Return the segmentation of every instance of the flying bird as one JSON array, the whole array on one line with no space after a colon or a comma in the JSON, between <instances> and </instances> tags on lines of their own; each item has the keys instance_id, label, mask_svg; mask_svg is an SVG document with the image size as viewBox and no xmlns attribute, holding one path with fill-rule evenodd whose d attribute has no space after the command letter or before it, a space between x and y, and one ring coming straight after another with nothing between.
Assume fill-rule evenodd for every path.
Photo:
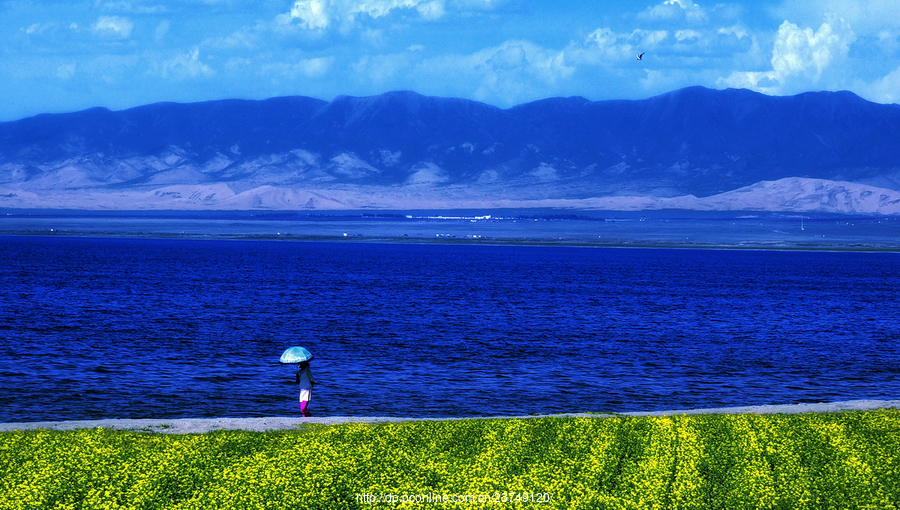
<instances>
[{"instance_id":1,"label":"flying bird","mask_svg":"<svg viewBox=\"0 0 900 510\"><path fill-rule=\"evenodd\" d=\"M637 55L637 60L642 60L642 58L644 54L645 53L640 53L642 54Z\"/></svg>"}]
</instances>

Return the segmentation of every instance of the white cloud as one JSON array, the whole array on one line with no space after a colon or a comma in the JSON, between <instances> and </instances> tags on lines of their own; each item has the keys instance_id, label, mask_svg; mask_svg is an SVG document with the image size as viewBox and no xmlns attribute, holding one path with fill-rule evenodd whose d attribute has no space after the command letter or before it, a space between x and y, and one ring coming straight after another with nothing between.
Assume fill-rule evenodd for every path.
<instances>
[{"instance_id":1,"label":"white cloud","mask_svg":"<svg viewBox=\"0 0 900 510\"><path fill-rule=\"evenodd\" d=\"M162 62L159 66L159 74L164 78L171 78L180 80L201 77L208 77L216 74L212 69L200 60L200 52L199 47L195 47L187 53L178 55Z\"/></svg>"},{"instance_id":2,"label":"white cloud","mask_svg":"<svg viewBox=\"0 0 900 510\"><path fill-rule=\"evenodd\" d=\"M502 69L514 69L521 68L527 64L527 59L525 51L524 44L520 43L510 43L496 50L485 62L485 66L495 70Z\"/></svg>"},{"instance_id":3,"label":"white cloud","mask_svg":"<svg viewBox=\"0 0 900 510\"><path fill-rule=\"evenodd\" d=\"M540 167L533 168L528 174L535 178L540 182L545 183L551 182L559 180L559 177L557 171L553 166L546 163L541 163Z\"/></svg>"},{"instance_id":4,"label":"white cloud","mask_svg":"<svg viewBox=\"0 0 900 510\"><path fill-rule=\"evenodd\" d=\"M61 79L68 79L72 77L75 73L77 68L77 64L73 63L67 63L57 67L56 76Z\"/></svg>"},{"instance_id":5,"label":"white cloud","mask_svg":"<svg viewBox=\"0 0 900 510\"><path fill-rule=\"evenodd\" d=\"M332 68L334 64L334 57L318 57L320 58L301 59L295 62L289 63L274 63L263 65L262 70L264 74L272 74L289 79L308 78L317 78L326 75Z\"/></svg>"},{"instance_id":6,"label":"white cloud","mask_svg":"<svg viewBox=\"0 0 900 510\"><path fill-rule=\"evenodd\" d=\"M607 27L602 27L591 33L581 43L571 42L565 51L570 59L580 63L597 64L614 60L634 59L635 47L628 34L618 33Z\"/></svg>"},{"instance_id":7,"label":"white cloud","mask_svg":"<svg viewBox=\"0 0 900 510\"><path fill-rule=\"evenodd\" d=\"M241 29L225 37L213 38L208 39L202 42L204 47L228 51L239 49L248 49L256 47L259 37L258 31L251 29Z\"/></svg>"},{"instance_id":8,"label":"white cloud","mask_svg":"<svg viewBox=\"0 0 900 510\"><path fill-rule=\"evenodd\" d=\"M301 59L295 66L297 70L307 77L319 77L325 75L331 68L333 64L333 57L319 57L321 58Z\"/></svg>"},{"instance_id":9,"label":"white cloud","mask_svg":"<svg viewBox=\"0 0 900 510\"><path fill-rule=\"evenodd\" d=\"M548 90L553 90L556 86L568 83L576 68L568 62L564 51L547 49L525 40L514 40L467 55L443 55L412 63L406 73L415 81L431 80L435 77L440 77L442 83L436 85L432 80L428 82L430 93L461 95L492 103L509 105L546 96Z\"/></svg>"},{"instance_id":10,"label":"white cloud","mask_svg":"<svg viewBox=\"0 0 900 510\"><path fill-rule=\"evenodd\" d=\"M708 15L705 9L702 8L691 0L667 0L662 3L648 8L643 12L638 14L638 19L644 21L669 21L673 22L682 21L697 24L705 23L708 19Z\"/></svg>"},{"instance_id":11,"label":"white cloud","mask_svg":"<svg viewBox=\"0 0 900 510\"><path fill-rule=\"evenodd\" d=\"M325 30L335 25L346 28L353 25L361 18L376 19L386 17L397 11L416 12L422 18L428 20L435 20L445 15L445 3L441 0L296 0L290 12L290 18L298 20L300 27L310 30Z\"/></svg>"},{"instance_id":12,"label":"white cloud","mask_svg":"<svg viewBox=\"0 0 900 510\"><path fill-rule=\"evenodd\" d=\"M870 84L860 83L857 87L860 94L870 100L883 103L900 103L900 67Z\"/></svg>"},{"instance_id":13,"label":"white cloud","mask_svg":"<svg viewBox=\"0 0 900 510\"><path fill-rule=\"evenodd\" d=\"M774 45L772 61L773 69L777 76L782 77L805 74L817 82L824 71L836 57L844 56L848 53L850 44L855 37L847 25L839 20L838 24L843 26L834 27L828 23L823 23L815 33L809 28L801 29L796 25L786 21L781 25Z\"/></svg>"},{"instance_id":14,"label":"white cloud","mask_svg":"<svg viewBox=\"0 0 900 510\"><path fill-rule=\"evenodd\" d=\"M735 37L739 40L750 36L746 29L737 25L729 27L723 27L718 29L717 33L720 35L731 35Z\"/></svg>"},{"instance_id":15,"label":"white cloud","mask_svg":"<svg viewBox=\"0 0 900 510\"><path fill-rule=\"evenodd\" d=\"M604 49L614 47L622 37L621 35L606 27L601 27L596 30L587 36L587 41L591 42Z\"/></svg>"},{"instance_id":16,"label":"white cloud","mask_svg":"<svg viewBox=\"0 0 900 510\"><path fill-rule=\"evenodd\" d=\"M449 177L445 171L433 163L420 163L410 171L414 172L408 177L407 184L430 185L442 183L448 181Z\"/></svg>"},{"instance_id":17,"label":"white cloud","mask_svg":"<svg viewBox=\"0 0 900 510\"><path fill-rule=\"evenodd\" d=\"M669 34L667 30L646 30L640 29L634 31L632 34L632 39L637 41L640 44L646 47L654 47L666 39Z\"/></svg>"},{"instance_id":18,"label":"white cloud","mask_svg":"<svg viewBox=\"0 0 900 510\"><path fill-rule=\"evenodd\" d=\"M47 31L52 30L56 28L56 23L52 22L46 23L35 23L31 25L26 28L22 29L26 34L31 35L40 35Z\"/></svg>"},{"instance_id":19,"label":"white cloud","mask_svg":"<svg viewBox=\"0 0 900 510\"><path fill-rule=\"evenodd\" d=\"M876 35L877 45L886 55L893 55L900 52L900 29L885 29L879 31Z\"/></svg>"},{"instance_id":20,"label":"white cloud","mask_svg":"<svg viewBox=\"0 0 900 510\"><path fill-rule=\"evenodd\" d=\"M416 8L420 15L427 20L434 20L440 18L445 15L444 2L437 0L425 2L418 5Z\"/></svg>"},{"instance_id":21,"label":"white cloud","mask_svg":"<svg viewBox=\"0 0 900 510\"><path fill-rule=\"evenodd\" d=\"M167 19L158 24L154 33L156 41L160 41L164 38L170 27L170 23Z\"/></svg>"},{"instance_id":22,"label":"white cloud","mask_svg":"<svg viewBox=\"0 0 900 510\"><path fill-rule=\"evenodd\" d=\"M365 14L372 18L378 18L386 16L392 11L398 9L410 9L415 8L421 3L425 3L421 0L369 0L365 1L357 2L349 8L349 12L354 15L358 13Z\"/></svg>"},{"instance_id":23,"label":"white cloud","mask_svg":"<svg viewBox=\"0 0 900 510\"><path fill-rule=\"evenodd\" d=\"M134 24L126 18L118 16L102 16L91 26L94 32L102 35L113 36L125 39L130 37Z\"/></svg>"},{"instance_id":24,"label":"white cloud","mask_svg":"<svg viewBox=\"0 0 900 510\"><path fill-rule=\"evenodd\" d=\"M360 58L355 63L351 64L351 69L359 76L364 77L364 80L375 83L384 83L396 78L404 72L409 70L413 64L410 57L407 53L399 53L395 54L375 55L367 55Z\"/></svg>"},{"instance_id":25,"label":"white cloud","mask_svg":"<svg viewBox=\"0 0 900 510\"><path fill-rule=\"evenodd\" d=\"M452 3L459 6L461 10L489 10L494 9L509 2L509 0L456 0Z\"/></svg>"},{"instance_id":26,"label":"white cloud","mask_svg":"<svg viewBox=\"0 0 900 510\"><path fill-rule=\"evenodd\" d=\"M616 32L609 28L601 27L590 34L581 42L571 42L565 50L568 61L575 63L598 64L614 61L632 61L638 53L652 52L664 46L669 48L670 33L665 30L652 30L638 29L628 33ZM680 36L679 41L689 38L692 34L699 37L699 33L692 30L686 30L676 33L676 37Z\"/></svg>"},{"instance_id":27,"label":"white cloud","mask_svg":"<svg viewBox=\"0 0 900 510\"><path fill-rule=\"evenodd\" d=\"M897 0L784 0L783 4L774 10L776 14L784 19L796 20L801 23L814 24L821 20L830 16L843 19L860 35L867 35L874 34L886 28L900 28L900 12Z\"/></svg>"},{"instance_id":28,"label":"white cloud","mask_svg":"<svg viewBox=\"0 0 900 510\"><path fill-rule=\"evenodd\" d=\"M855 35L846 22L841 19L832 18L820 26L815 32L809 27L802 29L795 24L785 20L777 32L773 48L771 62L772 69L768 71L754 72L734 72L728 77L720 80L721 84L734 87L747 88L770 94L780 94L800 91L818 85L825 71L833 66L837 60L842 60L848 55L850 45L855 39Z\"/></svg>"},{"instance_id":29,"label":"white cloud","mask_svg":"<svg viewBox=\"0 0 900 510\"><path fill-rule=\"evenodd\" d=\"M675 39L680 42L693 39L699 39L703 36L701 33L695 30L689 29L684 30L680 30L675 33Z\"/></svg>"},{"instance_id":30,"label":"white cloud","mask_svg":"<svg viewBox=\"0 0 900 510\"><path fill-rule=\"evenodd\" d=\"M292 8L290 14L292 18L300 20L301 27L312 30L328 28L331 21L330 7L327 0L302 0L296 2Z\"/></svg>"},{"instance_id":31,"label":"white cloud","mask_svg":"<svg viewBox=\"0 0 900 510\"><path fill-rule=\"evenodd\" d=\"M487 74L522 73L546 83L553 83L566 78L572 74L574 68L566 64L565 52L546 49L528 41L507 41L498 47L485 50L474 55L475 68Z\"/></svg>"},{"instance_id":32,"label":"white cloud","mask_svg":"<svg viewBox=\"0 0 900 510\"><path fill-rule=\"evenodd\" d=\"M141 2L119 1L121 2L102 2L96 1L94 4L95 7L108 11L133 13L138 14L159 14L167 12L168 10L164 5L141 5Z\"/></svg>"}]
</instances>

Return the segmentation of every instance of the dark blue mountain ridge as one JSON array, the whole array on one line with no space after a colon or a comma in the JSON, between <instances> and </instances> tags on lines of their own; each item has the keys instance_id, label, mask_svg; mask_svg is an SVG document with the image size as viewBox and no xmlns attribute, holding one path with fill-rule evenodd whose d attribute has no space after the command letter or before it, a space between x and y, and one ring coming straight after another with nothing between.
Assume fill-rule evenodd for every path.
<instances>
[{"instance_id":1,"label":"dark blue mountain ridge","mask_svg":"<svg viewBox=\"0 0 900 510\"><path fill-rule=\"evenodd\" d=\"M118 111L96 108L67 114L46 114L0 124L0 186L26 188L61 168L83 168L87 179L66 181L68 187L126 187L145 185L176 169L194 169L188 181L291 185L405 185L421 168L436 168L432 185L533 187L539 185L558 190L561 198L630 194L709 196L768 180L796 177L855 182L900 190L900 106L871 103L849 92L813 92L783 97L769 96L746 90L691 87L642 100L590 101L582 97L549 98L504 109L465 99L429 97L405 90L368 97L339 96L330 102L306 97L282 97L258 101L226 100L184 104L159 103Z\"/></svg>"}]
</instances>

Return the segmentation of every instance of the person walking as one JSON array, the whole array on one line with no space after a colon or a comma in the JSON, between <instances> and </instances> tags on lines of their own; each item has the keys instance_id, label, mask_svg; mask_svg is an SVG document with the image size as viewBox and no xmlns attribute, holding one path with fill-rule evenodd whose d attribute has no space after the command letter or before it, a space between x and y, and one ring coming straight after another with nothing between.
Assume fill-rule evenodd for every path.
<instances>
[{"instance_id":1,"label":"person walking","mask_svg":"<svg viewBox=\"0 0 900 510\"><path fill-rule=\"evenodd\" d=\"M300 409L303 416L306 417L312 416L309 410L309 404L313 387L315 383L308 361L299 362L296 376L296 382L300 387L300 394L299 398L300 404Z\"/></svg>"}]
</instances>

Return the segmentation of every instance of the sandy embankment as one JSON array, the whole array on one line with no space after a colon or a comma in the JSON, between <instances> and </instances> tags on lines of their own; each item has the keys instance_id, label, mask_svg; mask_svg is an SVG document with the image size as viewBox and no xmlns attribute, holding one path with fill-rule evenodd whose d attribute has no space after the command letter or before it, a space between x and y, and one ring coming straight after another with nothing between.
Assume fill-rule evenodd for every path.
<instances>
[{"instance_id":1,"label":"sandy embankment","mask_svg":"<svg viewBox=\"0 0 900 510\"><path fill-rule=\"evenodd\" d=\"M355 417L349 416L314 417L208 418L184 419L114 419L71 421L9 423L0 423L0 432L19 430L48 429L59 430L71 430L101 427L105 428L178 434L203 433L218 430L237 430L258 431L292 429L304 424L311 423L329 425L348 423L377 423L411 421L476 419L563 417L581 417L600 418L614 416L610 414L566 413L551 415L499 416L460 418ZM855 400L842 402L752 406L721 408L617 413L628 416L657 416L687 414L792 414L814 412L827 412L865 410L884 408L900 408L900 400Z\"/></svg>"}]
</instances>

